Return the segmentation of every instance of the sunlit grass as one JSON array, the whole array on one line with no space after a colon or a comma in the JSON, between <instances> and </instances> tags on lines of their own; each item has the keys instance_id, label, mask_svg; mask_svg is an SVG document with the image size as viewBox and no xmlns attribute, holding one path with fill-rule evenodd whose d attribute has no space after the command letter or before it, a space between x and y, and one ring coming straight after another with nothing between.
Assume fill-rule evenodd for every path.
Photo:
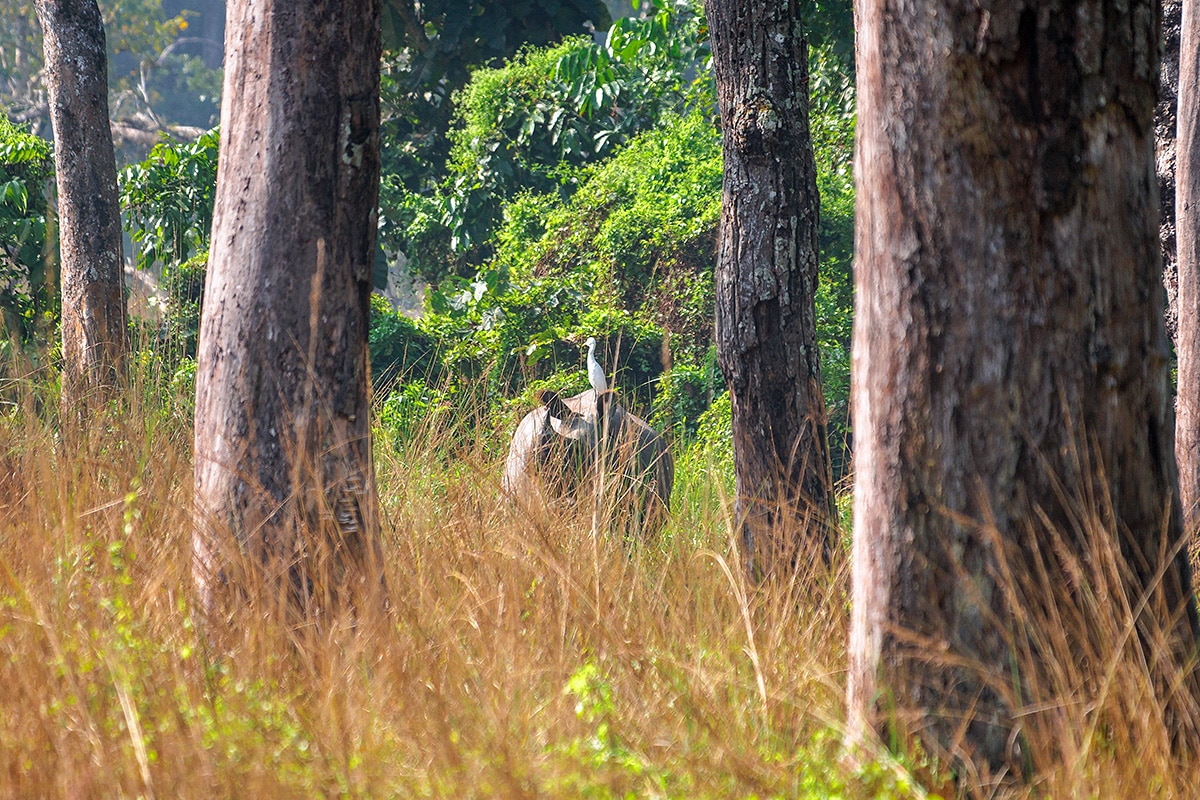
<instances>
[{"instance_id":1,"label":"sunlit grass","mask_svg":"<svg viewBox=\"0 0 1200 800\"><path fill-rule=\"evenodd\" d=\"M190 449L186 420L175 406L141 390L122 409L71 443L32 409L33 385L25 385L0 422L0 653L0 782L9 796L306 797L320 795L481 797L504 796L597 797L874 796L873 783L837 766L846 618L842 575L805 575L789 586L748 587L731 545L718 476L697 467L680 481L679 512L661 538L641 544L591 534L590 518L563 510L513 507L498 492L504 425L473 435L436 416L406 437L380 435L376 449L383 511L388 609L302 631L249 609L230 629L204 635L192 599L189 534Z\"/></svg>"},{"instance_id":2,"label":"sunlit grass","mask_svg":"<svg viewBox=\"0 0 1200 800\"><path fill-rule=\"evenodd\" d=\"M0 794L12 797L812 797L919 797L924 793L896 762L842 758L848 605L844 567L830 574L815 556L792 581L749 585L732 543L724 470L698 456L681 458L672 518L662 536L646 543L592 535L590 516L563 509L511 506L499 493L506 423L485 428L436 415L403 436L379 435L375 449L384 520L386 609L360 608L356 617L299 629L250 607L223 630L203 632L190 583L190 433L185 409L149 390L130 395L120 410L77 438L56 429L52 402L35 403L40 388L28 381L10 385L0 420ZM1181 772L1160 738L1134 753L1131 736L1153 729L1151 715L1114 733L1111 702L1101 728L1089 707L1086 674L1063 667L1061 681L1072 691L1057 724L1081 727L1061 743L1069 762L1039 786L1055 797L1116 797L1136 784L1155 797L1192 797L1196 774Z\"/></svg>"}]
</instances>

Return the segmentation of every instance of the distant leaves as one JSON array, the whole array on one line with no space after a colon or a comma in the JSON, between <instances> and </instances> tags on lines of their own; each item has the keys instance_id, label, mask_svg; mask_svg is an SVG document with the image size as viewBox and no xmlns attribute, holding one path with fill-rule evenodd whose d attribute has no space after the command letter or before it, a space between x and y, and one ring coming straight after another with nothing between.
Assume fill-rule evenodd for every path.
<instances>
[{"instance_id":1,"label":"distant leaves","mask_svg":"<svg viewBox=\"0 0 1200 800\"><path fill-rule=\"evenodd\" d=\"M46 244L48 205L45 192L47 182L53 175L51 148L47 141L27 133L0 116L0 307L6 326L15 326L21 338L29 338L38 322L39 316L53 312L57 304L57 287L46 285Z\"/></svg>"},{"instance_id":2,"label":"distant leaves","mask_svg":"<svg viewBox=\"0 0 1200 800\"><path fill-rule=\"evenodd\" d=\"M219 135L215 128L191 143L164 143L156 145L145 160L122 171L120 182L121 203L126 213L126 227L136 247L138 267L146 268L156 263L168 267L185 261L194 254L207 249L213 214Z\"/></svg>"},{"instance_id":3,"label":"distant leaves","mask_svg":"<svg viewBox=\"0 0 1200 800\"><path fill-rule=\"evenodd\" d=\"M462 255L464 265L478 265L490 255L489 241L498 224L503 204L521 191L556 192L567 198L577 185L576 169L610 156L636 133L653 128L665 115L680 113L692 105L711 106L712 100L706 25L697 7L687 1L655 0L650 17L617 20L602 46L585 37L571 38L553 48L524 50L502 68L476 71L467 87L455 97L455 125L451 131L450 178L431 197L440 207L450 252ZM413 266L435 280L438 272L419 259ZM412 237L401 235L398 244L407 248ZM443 256L441 265L453 261Z\"/></svg>"}]
</instances>

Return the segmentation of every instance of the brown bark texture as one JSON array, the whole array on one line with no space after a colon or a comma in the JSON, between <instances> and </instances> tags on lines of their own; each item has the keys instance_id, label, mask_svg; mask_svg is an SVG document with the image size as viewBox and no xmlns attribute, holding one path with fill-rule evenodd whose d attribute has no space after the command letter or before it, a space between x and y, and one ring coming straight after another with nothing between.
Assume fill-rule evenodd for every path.
<instances>
[{"instance_id":1,"label":"brown bark texture","mask_svg":"<svg viewBox=\"0 0 1200 800\"><path fill-rule=\"evenodd\" d=\"M104 394L116 386L126 351L126 310L123 292L123 260L115 159L108 114L106 40L96 0L38 0L36 9L42 27L47 86L49 93L57 183L62 297L61 321L63 350L62 402L65 410L80 414L97 393Z\"/></svg>"},{"instance_id":2,"label":"brown bark texture","mask_svg":"<svg viewBox=\"0 0 1200 800\"><path fill-rule=\"evenodd\" d=\"M195 572L202 602L211 613L220 587L238 584L237 568L265 569L269 580L284 579L292 596L310 616L358 585L371 586L370 572L378 566L378 512L369 435L368 329L380 162L379 118L380 0L237 0L229 4L219 166L212 239L198 357L195 432Z\"/></svg>"},{"instance_id":3,"label":"brown bark texture","mask_svg":"<svg viewBox=\"0 0 1200 800\"><path fill-rule=\"evenodd\" d=\"M1160 240L1163 263L1163 281L1166 292L1165 320L1168 337L1174 340L1178 323L1177 294L1175 187L1177 112L1181 27L1182 0L1162 0L1162 12L1159 93L1155 114L1156 165L1160 203Z\"/></svg>"},{"instance_id":4,"label":"brown bark texture","mask_svg":"<svg viewBox=\"0 0 1200 800\"><path fill-rule=\"evenodd\" d=\"M1176 730L1195 734L1194 665L1198 627L1182 533L1174 455L1168 345L1163 327L1153 129L1158 60L1158 10L1155 1L1019 2L991 5L858 0L858 115L855 339L852 387L856 456L849 699L851 738L872 728L919 736L927 748L994 774L1028 769L1018 709L1061 698L1036 696L1039 649L1057 635L1040 619L1088 619L1086 576L1071 571L1116 550L1128 571L1116 589L1134 607L1145 592L1146 607L1136 618L1145 658ZM1082 642L1100 634L1087 628L1066 632Z\"/></svg>"},{"instance_id":5,"label":"brown bark texture","mask_svg":"<svg viewBox=\"0 0 1200 800\"><path fill-rule=\"evenodd\" d=\"M776 563L786 565L806 550L830 556L836 543L836 518L815 325L819 246L817 232L819 206L808 114L807 43L801 27L800 0L706 0L724 143L724 179L716 274L716 333L719 363L730 386L738 515L749 562L772 572Z\"/></svg>"},{"instance_id":6,"label":"brown bark texture","mask_svg":"<svg viewBox=\"0 0 1200 800\"><path fill-rule=\"evenodd\" d=\"M1178 319L1176 346L1178 361L1176 413L1176 448L1186 532L1195 541L1200 530L1200 228L1200 129L1200 34L1197 1L1184 0L1179 57L1177 136L1175 144L1176 238L1178 289L1177 301Z\"/></svg>"}]
</instances>

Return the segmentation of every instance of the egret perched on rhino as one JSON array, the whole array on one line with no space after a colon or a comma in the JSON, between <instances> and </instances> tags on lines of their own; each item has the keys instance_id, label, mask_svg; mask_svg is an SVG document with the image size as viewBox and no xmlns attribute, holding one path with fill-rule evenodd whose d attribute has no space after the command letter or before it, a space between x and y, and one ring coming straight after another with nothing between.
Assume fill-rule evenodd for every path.
<instances>
[{"instance_id":1,"label":"egret perched on rhino","mask_svg":"<svg viewBox=\"0 0 1200 800\"><path fill-rule=\"evenodd\" d=\"M593 389L597 392L603 392L608 388L604 371L596 359L595 355L596 339L593 337L589 337L586 342L588 350L587 355L587 370L589 381Z\"/></svg>"},{"instance_id":2,"label":"egret perched on rhino","mask_svg":"<svg viewBox=\"0 0 1200 800\"><path fill-rule=\"evenodd\" d=\"M530 500L536 497L574 502L581 492L590 491L615 521L633 532L657 533L666 522L674 476L674 462L664 439L639 417L624 409L614 392L589 390L564 400L554 391L545 391L540 394L541 406L525 415L513 436L503 475L502 489L513 500Z\"/></svg>"}]
</instances>

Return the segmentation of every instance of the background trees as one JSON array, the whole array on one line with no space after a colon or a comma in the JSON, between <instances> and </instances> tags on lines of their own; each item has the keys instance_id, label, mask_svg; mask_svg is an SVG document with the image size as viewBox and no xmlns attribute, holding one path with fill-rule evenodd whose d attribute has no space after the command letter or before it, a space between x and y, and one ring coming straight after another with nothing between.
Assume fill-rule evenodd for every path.
<instances>
[{"instance_id":1,"label":"background trees","mask_svg":"<svg viewBox=\"0 0 1200 800\"><path fill-rule=\"evenodd\" d=\"M232 543L266 566L268 575L286 574L295 597L311 615L345 592L366 585L368 568L378 578L378 511L370 441L369 370L367 348L379 174L379 109L380 7L377 0L327 4L242 0L231 4L220 163L197 370L195 437L197 528L194 541L197 582L206 605L212 609L219 576L238 562Z\"/></svg>"},{"instance_id":2,"label":"background trees","mask_svg":"<svg viewBox=\"0 0 1200 800\"><path fill-rule=\"evenodd\" d=\"M808 51L801 24L800 2L745 2L706 2L724 138L724 183L716 278L716 334L720 364L731 391L738 515L748 555L753 561L759 549L769 569L776 558L791 562L800 557L800 543L806 536L830 556L836 543L836 518L816 336L815 294L818 271L818 198L808 122Z\"/></svg>"},{"instance_id":3,"label":"background trees","mask_svg":"<svg viewBox=\"0 0 1200 800\"><path fill-rule=\"evenodd\" d=\"M1016 714L1047 699L1051 632L1065 618L1083 620L1072 634L1076 650L1115 659L1083 607L1099 576L1085 568L1115 553L1124 565L1111 590L1137 634L1156 709L1178 732L1194 737L1198 720L1194 681L1197 623L1176 492L1167 345L1162 324L1152 136L1158 33L1154 3L1103 3L1095 14L1081 15L1073 3L1048 3L966 13L950 2L919 11L883 0L860 5L860 125L854 402L857 460L849 704L852 728L898 726L932 748L993 774L1027 768L1021 733L1037 727L1038 717ZM1045 622L1031 608L1053 609Z\"/></svg>"},{"instance_id":4,"label":"background trees","mask_svg":"<svg viewBox=\"0 0 1200 800\"><path fill-rule=\"evenodd\" d=\"M108 124L107 66L104 31L96 0L39 0L36 7L42 27L51 121L54 129L63 295L62 309L63 375L63 407L77 406L96 390L116 385L126 351L126 318L124 297L121 226L117 194L115 156Z\"/></svg>"},{"instance_id":5,"label":"background trees","mask_svg":"<svg viewBox=\"0 0 1200 800\"><path fill-rule=\"evenodd\" d=\"M191 139L216 122L220 92L220 72L224 3L219 0L108 0L101 9L109 61L108 88L113 120L112 130L124 160L140 156L165 132ZM47 134L48 109L40 28L36 22L33 0L15 0L0 9L0 95L10 115L17 121L30 124L36 133Z\"/></svg>"}]
</instances>

